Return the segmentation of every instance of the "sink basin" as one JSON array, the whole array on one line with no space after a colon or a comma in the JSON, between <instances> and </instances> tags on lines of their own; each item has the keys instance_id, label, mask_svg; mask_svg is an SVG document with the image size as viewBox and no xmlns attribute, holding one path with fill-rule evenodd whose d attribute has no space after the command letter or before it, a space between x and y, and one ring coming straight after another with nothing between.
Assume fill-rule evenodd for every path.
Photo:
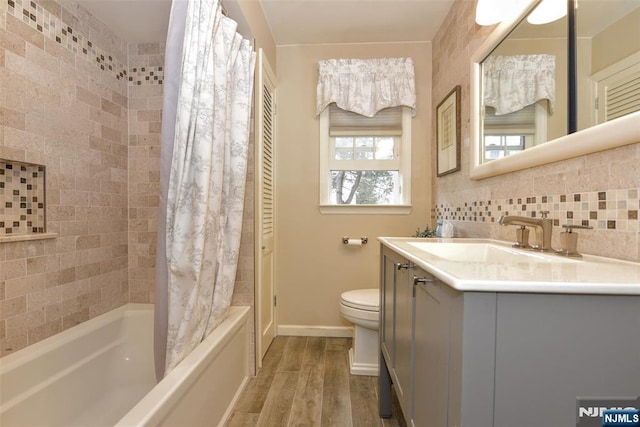
<instances>
[{"instance_id":1,"label":"sink basin","mask_svg":"<svg viewBox=\"0 0 640 427\"><path fill-rule=\"evenodd\" d=\"M560 257L553 255L511 248L497 244L480 242L476 243L461 242L457 243L433 242L408 242L408 245L430 254L450 261L465 262L506 263L535 263L539 262L552 263L576 262L574 260Z\"/></svg>"},{"instance_id":2,"label":"sink basin","mask_svg":"<svg viewBox=\"0 0 640 427\"><path fill-rule=\"evenodd\" d=\"M490 292L547 293L580 294L640 295L640 263L626 261L584 254L582 258L571 258L557 255L550 252L540 252L512 247L512 243L490 239L459 238L453 239L427 239L419 238L379 237L378 239L385 247L404 257L416 266L459 291Z\"/></svg>"}]
</instances>

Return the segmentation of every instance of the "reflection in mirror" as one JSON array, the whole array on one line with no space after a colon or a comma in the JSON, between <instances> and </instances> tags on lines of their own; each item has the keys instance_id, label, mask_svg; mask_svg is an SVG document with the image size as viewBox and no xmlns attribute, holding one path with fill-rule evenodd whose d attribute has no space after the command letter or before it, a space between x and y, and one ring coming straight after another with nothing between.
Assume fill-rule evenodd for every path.
<instances>
[{"instance_id":1,"label":"reflection in mirror","mask_svg":"<svg viewBox=\"0 0 640 427\"><path fill-rule=\"evenodd\" d=\"M537 31L542 28L523 23L528 13L536 7L540 0L524 0L522 10L516 17L500 23L471 57L471 121L470 179L481 179L626 145L640 142L640 109L637 96L631 96L635 105L614 114L609 106L603 107L603 93L611 99L614 84L600 83L598 90L592 88L603 70L613 65L614 71L623 70L638 77L640 34L640 0L578 0L577 21L578 33L577 72L574 76L577 81L577 117L571 117L572 125L577 121L578 131L567 135L567 96L564 88L569 77L566 70L567 52L558 51L558 45L568 45L559 41L567 31L565 19L545 25L545 31ZM483 90L483 63L487 57L503 55L537 55L555 55L556 77L555 109L546 97L535 102L533 115L544 115L546 119L546 131L536 129L534 138L514 140L509 137L488 140L491 145L487 150L484 139L485 131L493 132L491 119L485 120L486 111ZM639 90L634 78L629 79L629 92L637 94ZM530 50L516 50L508 45L529 44ZM605 8L588 15L588 10L597 3ZM617 11L617 18L605 18L605 12ZM597 90L601 93L596 115L595 102ZM537 46L554 45L556 50L550 51ZM588 21L586 16L591 16L596 20ZM628 99L616 95L616 99ZM516 124L504 124L516 128Z\"/></svg>"},{"instance_id":2,"label":"reflection in mirror","mask_svg":"<svg viewBox=\"0 0 640 427\"><path fill-rule=\"evenodd\" d=\"M576 23L578 70L577 82L578 86L578 130L583 129L618 118L636 111L640 111L640 0L580 0L576 14Z\"/></svg>"},{"instance_id":3,"label":"reflection in mirror","mask_svg":"<svg viewBox=\"0 0 640 427\"><path fill-rule=\"evenodd\" d=\"M483 115L481 132L482 150L481 162L485 162L505 157L565 135L567 131L567 29L567 17L549 23L533 25L523 19L516 27L491 53L482 63L482 104L481 111Z\"/></svg>"}]
</instances>

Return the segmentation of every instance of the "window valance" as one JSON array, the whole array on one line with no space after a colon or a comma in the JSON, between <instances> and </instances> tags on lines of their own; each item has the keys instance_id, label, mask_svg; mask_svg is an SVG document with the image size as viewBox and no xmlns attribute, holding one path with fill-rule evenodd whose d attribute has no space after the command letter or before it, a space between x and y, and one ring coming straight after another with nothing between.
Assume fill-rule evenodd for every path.
<instances>
[{"instance_id":1,"label":"window valance","mask_svg":"<svg viewBox=\"0 0 640 427\"><path fill-rule=\"evenodd\" d=\"M517 111L540 100L545 99L549 100L549 112L553 113L555 106L555 56L546 54L536 54L534 55L495 56L488 57L483 63L484 87L484 100L485 106L495 107L495 115L502 115Z\"/></svg>"},{"instance_id":2,"label":"window valance","mask_svg":"<svg viewBox=\"0 0 640 427\"><path fill-rule=\"evenodd\" d=\"M316 114L318 115L330 104L335 102L340 109L351 111L371 118L379 111L386 108L400 106L410 107L415 115L416 103L414 67L412 58L377 58L375 59L335 59L323 60L319 62L319 76L317 88L317 107Z\"/></svg>"}]
</instances>

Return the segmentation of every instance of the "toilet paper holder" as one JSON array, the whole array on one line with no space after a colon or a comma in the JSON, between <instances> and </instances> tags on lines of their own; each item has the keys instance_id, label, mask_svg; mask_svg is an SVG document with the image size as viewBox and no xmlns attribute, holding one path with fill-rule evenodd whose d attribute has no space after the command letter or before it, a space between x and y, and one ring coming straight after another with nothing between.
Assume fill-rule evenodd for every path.
<instances>
[{"instance_id":1,"label":"toilet paper holder","mask_svg":"<svg viewBox=\"0 0 640 427\"><path fill-rule=\"evenodd\" d=\"M347 236L343 236L342 238L342 242L344 245L348 245L350 240L351 239ZM361 244L367 244L368 242L368 237L362 237L360 238Z\"/></svg>"}]
</instances>

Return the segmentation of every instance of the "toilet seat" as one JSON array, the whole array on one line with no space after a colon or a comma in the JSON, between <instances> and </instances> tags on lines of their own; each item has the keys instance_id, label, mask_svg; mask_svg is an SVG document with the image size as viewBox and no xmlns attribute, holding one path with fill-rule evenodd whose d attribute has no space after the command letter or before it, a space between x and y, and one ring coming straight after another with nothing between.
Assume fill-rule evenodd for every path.
<instances>
[{"instance_id":1,"label":"toilet seat","mask_svg":"<svg viewBox=\"0 0 640 427\"><path fill-rule=\"evenodd\" d=\"M345 306L360 310L374 312L379 312L379 289L359 289L342 293L341 298L341 303Z\"/></svg>"}]
</instances>

